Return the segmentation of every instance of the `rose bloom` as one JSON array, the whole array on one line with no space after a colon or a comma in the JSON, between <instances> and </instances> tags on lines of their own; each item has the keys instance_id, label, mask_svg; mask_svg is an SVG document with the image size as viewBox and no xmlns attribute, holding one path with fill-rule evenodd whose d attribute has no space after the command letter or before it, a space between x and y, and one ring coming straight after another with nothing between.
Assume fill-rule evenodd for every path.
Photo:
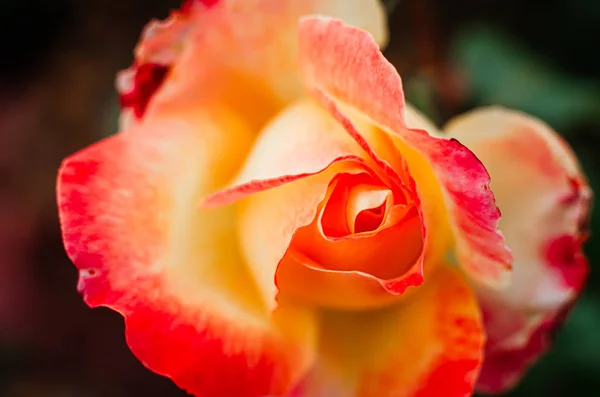
<instances>
[{"instance_id":1,"label":"rose bloom","mask_svg":"<svg viewBox=\"0 0 600 397\"><path fill-rule=\"evenodd\" d=\"M468 396L477 390L498 393L514 385L527 367L546 349L552 332L560 325L583 285L588 269L582 250L591 192L571 150L549 126L527 115L502 108L484 108L462 115L440 130L405 103L400 76L378 49L387 39L385 13L377 0L190 0L166 21L149 23L136 50L134 66L117 77L123 107L120 132L65 159L58 176L58 202L65 247L80 273L78 287L89 306L108 306L125 317L127 344L144 365L198 397L441 397Z\"/></svg>"}]
</instances>

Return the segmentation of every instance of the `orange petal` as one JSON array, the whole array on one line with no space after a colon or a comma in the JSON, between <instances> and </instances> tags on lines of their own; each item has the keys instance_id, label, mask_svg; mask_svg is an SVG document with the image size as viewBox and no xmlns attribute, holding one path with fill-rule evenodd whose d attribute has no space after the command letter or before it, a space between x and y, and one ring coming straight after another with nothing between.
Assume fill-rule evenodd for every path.
<instances>
[{"instance_id":1,"label":"orange petal","mask_svg":"<svg viewBox=\"0 0 600 397\"><path fill-rule=\"evenodd\" d=\"M117 85L126 106L123 116L123 123L134 122L145 113L157 111L161 108L176 108L180 102L189 100L222 101L240 113L257 128L286 103L299 97L303 93L297 75L297 24L301 15L316 14L336 16L370 31L384 44L387 37L385 13L379 0L220 0L216 1L188 1L182 12L175 12L164 22L153 21L146 28L136 51L135 65L120 74ZM147 63L168 70L166 79L147 74L143 69Z\"/></svg>"},{"instance_id":2,"label":"orange petal","mask_svg":"<svg viewBox=\"0 0 600 397\"><path fill-rule=\"evenodd\" d=\"M497 227L500 215L489 187L489 175L478 159L465 147L455 140L436 137L422 130L408 128L403 117L405 105L400 77L390 63L386 61L372 37L366 31L346 26L342 22L322 17L306 17L300 23L300 63L305 83L319 101L339 118L354 116L366 118L389 133L399 147L408 164L422 202L426 226L443 230L446 217L442 202L446 202L451 225L454 232L460 262L475 278L491 285L502 285L506 283L511 261L511 256ZM358 132L352 131L351 124L346 124L347 130L356 138Z\"/></svg>"},{"instance_id":3,"label":"orange petal","mask_svg":"<svg viewBox=\"0 0 600 397\"><path fill-rule=\"evenodd\" d=\"M483 306L488 334L487 357L478 387L483 391L498 392L514 385L528 366L548 347L552 330L558 327L583 287L588 271L587 263L581 249L587 234L585 228L589 215L591 192L574 154L565 142L550 127L539 120L522 113L501 108L483 108L465 114L451 121L446 128L447 132L468 146L484 162L492 178L492 186L503 214L500 227L515 256L513 282L505 289L496 292L479 287L479 295Z\"/></svg>"},{"instance_id":4,"label":"orange petal","mask_svg":"<svg viewBox=\"0 0 600 397\"><path fill-rule=\"evenodd\" d=\"M273 313L268 311L242 258L235 239L235 214L231 207L207 213L198 211L197 204L200 197L220 186L233 174L248 147L251 134L246 126L219 109L200 109L174 120L154 119L151 127L138 128L109 138L66 159L60 170L57 189L61 225L67 253L79 269L79 288L90 306L107 306L125 316L128 344L139 359L151 370L171 378L177 385L198 396L231 396L260 397L270 394L283 394L303 374L313 357L314 319L311 314L282 302Z\"/></svg>"},{"instance_id":5,"label":"orange petal","mask_svg":"<svg viewBox=\"0 0 600 397\"><path fill-rule=\"evenodd\" d=\"M330 184L327 195L320 204L318 213L309 225L301 227L297 230L284 257L280 263L276 276L280 290L300 298L306 302L339 309L367 309L391 303L410 286L420 285L423 280L423 242L425 235L417 203L395 205L388 203L391 207L374 230L358 233L329 224L346 220L344 214L335 220L330 212L345 212L352 209L340 193L352 189L357 184L367 181L377 184L366 171L355 173L339 173Z\"/></svg>"},{"instance_id":6,"label":"orange petal","mask_svg":"<svg viewBox=\"0 0 600 397\"><path fill-rule=\"evenodd\" d=\"M248 196L292 182L322 172L335 163L344 160L350 160L362 162L368 157L363 149L345 134L335 120L310 99L303 99L293 103L271 120L260 133L240 172L229 187L213 193L202 201L202 206L208 208L228 205ZM368 160L368 164L373 164L373 160Z\"/></svg>"},{"instance_id":7,"label":"orange petal","mask_svg":"<svg viewBox=\"0 0 600 397\"><path fill-rule=\"evenodd\" d=\"M484 337L476 300L469 286L458 272L446 266L441 266L416 292L399 303L381 310L354 313L327 311L322 313L322 322L319 359L312 372L291 395L295 397L320 397L324 396L351 397L462 397L471 395L481 362Z\"/></svg>"},{"instance_id":8,"label":"orange petal","mask_svg":"<svg viewBox=\"0 0 600 397\"><path fill-rule=\"evenodd\" d=\"M312 222L316 214L319 204L326 195L327 187L338 173L357 173L379 168L377 162L362 148L346 134L336 120L311 100L303 100L292 105L271 122L260 135L243 169L232 188L214 193L203 202L205 207L224 205L243 199L239 204L239 235L244 254L257 280L260 289L267 301L273 305L278 291L273 282L273 276L297 229ZM377 177L382 178L393 177L381 169ZM370 280L373 285L383 291L376 280ZM381 147L387 142L374 142ZM400 179L397 174L393 179Z\"/></svg>"}]
</instances>

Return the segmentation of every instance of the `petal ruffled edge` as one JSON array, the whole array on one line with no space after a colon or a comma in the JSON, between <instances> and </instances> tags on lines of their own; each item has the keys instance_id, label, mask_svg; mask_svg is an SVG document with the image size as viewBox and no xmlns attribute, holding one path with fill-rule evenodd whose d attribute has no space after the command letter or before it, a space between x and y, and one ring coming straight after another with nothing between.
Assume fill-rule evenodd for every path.
<instances>
[{"instance_id":1,"label":"petal ruffled edge","mask_svg":"<svg viewBox=\"0 0 600 397\"><path fill-rule=\"evenodd\" d=\"M244 115L258 128L275 112L303 94L297 75L297 53L296 32L298 19L303 15L318 14L336 16L372 32L382 45L387 41L386 15L381 0L187 0L179 11L175 11L164 21L153 20L146 26L135 51L135 62L130 68L120 73L116 81L123 108L121 122L123 129L141 120L147 109L151 112L155 102L161 102L169 108L172 102L202 98L222 101ZM246 91L249 95L240 95L240 91Z\"/></svg>"},{"instance_id":2,"label":"petal ruffled edge","mask_svg":"<svg viewBox=\"0 0 600 397\"><path fill-rule=\"evenodd\" d=\"M319 203L324 198L328 184L338 173L369 169L381 179L395 186L403 182L394 168L376 154L373 146L384 152L392 152L396 150L384 134L381 141L372 138L368 143L361 135L359 144L343 130L351 122L342 125L316 102L307 98L293 103L268 124L261 133L243 169L230 187L213 193L200 204L206 210L226 206L239 201L238 214L240 241L247 260L257 277L259 286L270 307L274 305L278 291L274 284L272 275L280 265L298 228L308 225L313 221ZM353 272L343 275L375 296L374 289L386 296L390 294L400 295L407 287L420 284L422 280L423 260L422 254L406 276L384 281ZM288 278L289 273L277 270L277 279ZM315 269L305 268L301 273L305 276ZM263 227L261 234L256 232L257 224ZM287 270L304 266L283 266ZM291 261L282 261L286 265Z\"/></svg>"},{"instance_id":3,"label":"petal ruffled edge","mask_svg":"<svg viewBox=\"0 0 600 397\"><path fill-rule=\"evenodd\" d=\"M408 129L403 118L405 104L400 77L390 63L386 61L372 37L367 32L346 25L341 21L323 17L304 17L299 28L301 70L306 86L327 109L351 107L351 112L358 113L391 134L400 144L402 153L409 161L409 165L417 180L417 189L421 188L416 174L422 169L430 168L442 188L457 243L458 258L462 266L476 279L484 283L497 286L505 285L509 279L512 256L497 228L500 214L489 186L490 178L484 166L469 149L456 140L436 137L423 130Z\"/></svg>"},{"instance_id":4,"label":"petal ruffled edge","mask_svg":"<svg viewBox=\"0 0 600 397\"><path fill-rule=\"evenodd\" d=\"M89 306L108 306L125 317L127 341L133 352L149 369L169 377L179 386L195 395L261 397L270 394L283 394L301 377L313 358L315 319L311 313L282 302L272 314L266 310L242 259L228 239L233 238L228 222L234 213L200 214L196 205L203 190L211 187L217 175L222 176L207 164L212 150L223 138L222 131L209 123L216 113L208 111L209 116L201 124L154 120L152 128L147 127L112 136L66 159L59 172L57 191L61 225L66 251L80 271L79 288ZM229 125L230 139L235 140L234 127Z\"/></svg>"}]
</instances>

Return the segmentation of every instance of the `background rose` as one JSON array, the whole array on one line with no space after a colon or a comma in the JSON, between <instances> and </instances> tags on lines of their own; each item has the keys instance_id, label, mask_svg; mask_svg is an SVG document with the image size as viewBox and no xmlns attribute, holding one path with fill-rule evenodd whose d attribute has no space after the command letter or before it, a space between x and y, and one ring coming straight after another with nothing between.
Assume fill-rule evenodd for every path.
<instances>
[{"instance_id":1,"label":"background rose","mask_svg":"<svg viewBox=\"0 0 600 397\"><path fill-rule=\"evenodd\" d=\"M451 121L445 128L446 132L468 145L485 164L492 177L492 186L503 214L500 226L515 257L513 280L507 289L500 291L478 289L488 336L485 365L479 380L479 387L481 391L497 392L514 385L522 371L549 346L551 336L561 325L584 285L589 267L581 249L588 236L589 213L592 193L573 153L566 143L546 124L522 113L499 108L488 108L470 112Z\"/></svg>"}]
</instances>

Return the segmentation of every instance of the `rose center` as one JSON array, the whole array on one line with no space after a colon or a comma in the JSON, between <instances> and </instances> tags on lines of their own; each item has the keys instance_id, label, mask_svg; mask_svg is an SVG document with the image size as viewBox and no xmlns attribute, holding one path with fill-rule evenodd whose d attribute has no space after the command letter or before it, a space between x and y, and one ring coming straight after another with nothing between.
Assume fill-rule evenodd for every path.
<instances>
[{"instance_id":1,"label":"rose center","mask_svg":"<svg viewBox=\"0 0 600 397\"><path fill-rule=\"evenodd\" d=\"M378 183L369 174L360 174L358 175L341 175L334 181L330 187L326 204L322 211L320 218L320 225L324 235L333 238L339 238L357 234L362 234L376 231L385 225L390 209L396 204L394 194L388 187Z\"/></svg>"},{"instance_id":2,"label":"rose center","mask_svg":"<svg viewBox=\"0 0 600 397\"><path fill-rule=\"evenodd\" d=\"M351 233L360 233L374 231L382 225L387 211L388 203L392 198L392 194L390 190L378 188L373 186L365 185L359 185L350 190L346 210L347 223Z\"/></svg>"},{"instance_id":3,"label":"rose center","mask_svg":"<svg viewBox=\"0 0 600 397\"><path fill-rule=\"evenodd\" d=\"M385 212L385 204L383 204L376 208L364 210L360 212L357 216L355 220L355 232L360 233L372 231L376 230L382 224L383 216Z\"/></svg>"},{"instance_id":4,"label":"rose center","mask_svg":"<svg viewBox=\"0 0 600 397\"><path fill-rule=\"evenodd\" d=\"M370 172L338 174L330 183L311 223L297 229L278 271L278 285L281 290L311 302L326 306L358 309L386 304L394 300L394 295L381 288L384 282L394 284L414 272L423 252L423 230L417 201L414 192L390 186ZM348 294L357 292L359 297L356 301L348 301ZM303 275L307 277L305 281L299 281Z\"/></svg>"}]
</instances>

